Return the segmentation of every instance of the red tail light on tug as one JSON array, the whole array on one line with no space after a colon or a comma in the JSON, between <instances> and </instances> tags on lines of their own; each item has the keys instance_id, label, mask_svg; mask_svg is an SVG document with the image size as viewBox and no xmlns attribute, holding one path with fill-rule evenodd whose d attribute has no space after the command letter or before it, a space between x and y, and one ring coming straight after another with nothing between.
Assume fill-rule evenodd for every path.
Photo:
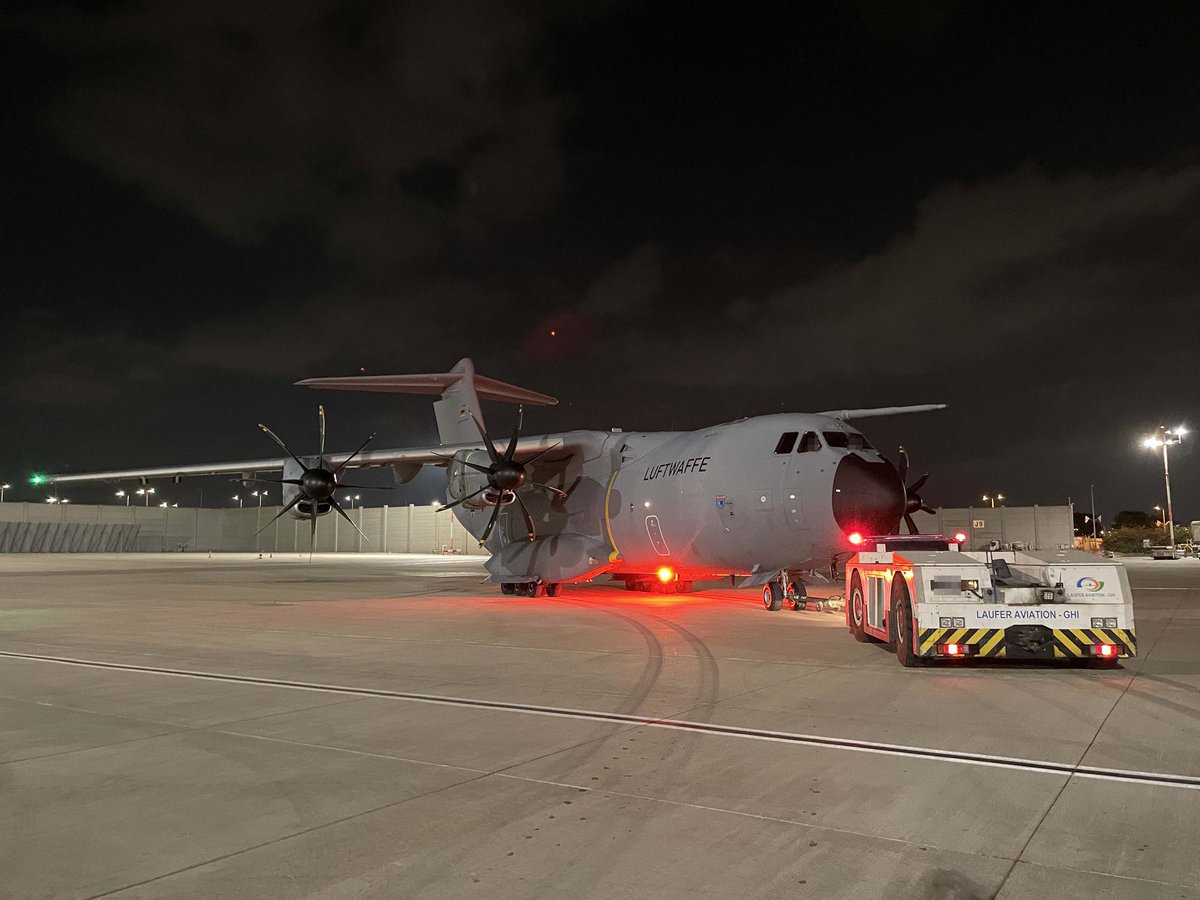
<instances>
[{"instance_id":1,"label":"red tail light on tug","mask_svg":"<svg viewBox=\"0 0 1200 900\"><path fill-rule=\"evenodd\" d=\"M1100 644L1095 646L1095 653L1102 658L1115 658L1118 654L1117 646L1110 644Z\"/></svg>"},{"instance_id":2,"label":"red tail light on tug","mask_svg":"<svg viewBox=\"0 0 1200 900\"><path fill-rule=\"evenodd\" d=\"M855 546L862 545L864 538L860 532L855 531L848 534L847 539L849 543Z\"/></svg>"},{"instance_id":3,"label":"red tail light on tug","mask_svg":"<svg viewBox=\"0 0 1200 900\"><path fill-rule=\"evenodd\" d=\"M663 583L667 583L675 579L675 573L672 568L664 566L657 570L657 578Z\"/></svg>"},{"instance_id":4,"label":"red tail light on tug","mask_svg":"<svg viewBox=\"0 0 1200 900\"><path fill-rule=\"evenodd\" d=\"M954 538L955 542L961 546L966 543L967 539L966 533L960 531L955 533Z\"/></svg>"}]
</instances>

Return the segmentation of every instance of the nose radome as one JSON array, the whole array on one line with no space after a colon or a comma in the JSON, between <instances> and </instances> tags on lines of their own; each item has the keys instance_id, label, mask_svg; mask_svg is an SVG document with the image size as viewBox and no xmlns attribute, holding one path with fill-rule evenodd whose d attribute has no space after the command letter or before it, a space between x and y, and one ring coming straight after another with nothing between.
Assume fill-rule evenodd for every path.
<instances>
[{"instance_id":1,"label":"nose radome","mask_svg":"<svg viewBox=\"0 0 1200 900\"><path fill-rule=\"evenodd\" d=\"M837 467L833 485L832 510L838 526L845 532L857 531L864 535L883 535L896 533L905 508L904 487L894 467L885 460L871 462L852 452L843 457Z\"/></svg>"}]
</instances>

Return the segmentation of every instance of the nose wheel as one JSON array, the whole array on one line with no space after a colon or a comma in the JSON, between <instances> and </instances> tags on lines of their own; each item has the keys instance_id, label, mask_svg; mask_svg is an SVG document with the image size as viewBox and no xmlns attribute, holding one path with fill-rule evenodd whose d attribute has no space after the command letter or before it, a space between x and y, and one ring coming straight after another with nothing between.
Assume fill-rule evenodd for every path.
<instances>
[{"instance_id":1,"label":"nose wheel","mask_svg":"<svg viewBox=\"0 0 1200 900\"><path fill-rule=\"evenodd\" d=\"M770 611L779 611L782 607L784 594L782 585L777 581L772 580L763 586L763 603L765 608Z\"/></svg>"}]
</instances>

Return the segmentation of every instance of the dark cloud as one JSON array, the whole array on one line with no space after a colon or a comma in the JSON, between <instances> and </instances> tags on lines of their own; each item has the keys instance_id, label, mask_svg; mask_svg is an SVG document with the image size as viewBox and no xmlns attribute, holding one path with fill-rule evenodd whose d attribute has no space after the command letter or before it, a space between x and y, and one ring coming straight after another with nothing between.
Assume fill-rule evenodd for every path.
<instances>
[{"instance_id":1,"label":"dark cloud","mask_svg":"<svg viewBox=\"0 0 1200 900\"><path fill-rule=\"evenodd\" d=\"M478 240L545 211L560 191L562 166L558 148L562 103L550 93L536 64L536 41L545 22L534 3L348 3L335 0L253 4L226 1L199 5L177 2L122 7L106 13L74 13L47 26L50 33L96 63L97 75L77 83L52 111L53 128L73 151L165 203L177 204L223 235L249 242L291 218L320 223L330 250L377 274L436 255L454 240Z\"/></svg>"}]
</instances>

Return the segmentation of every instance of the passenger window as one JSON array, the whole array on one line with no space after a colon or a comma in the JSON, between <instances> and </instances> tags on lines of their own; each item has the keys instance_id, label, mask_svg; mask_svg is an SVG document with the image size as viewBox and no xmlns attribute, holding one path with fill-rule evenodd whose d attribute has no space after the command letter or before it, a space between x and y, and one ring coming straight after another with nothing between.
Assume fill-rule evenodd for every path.
<instances>
[{"instance_id":1,"label":"passenger window","mask_svg":"<svg viewBox=\"0 0 1200 900\"><path fill-rule=\"evenodd\" d=\"M872 445L867 440L864 435L857 433L850 433L848 437L849 439L849 448L859 450L870 450L874 449Z\"/></svg>"},{"instance_id":2,"label":"passenger window","mask_svg":"<svg viewBox=\"0 0 1200 900\"><path fill-rule=\"evenodd\" d=\"M834 431L836 432L824 432L823 434L827 445L836 448L848 448L849 444L849 439L846 433Z\"/></svg>"},{"instance_id":3,"label":"passenger window","mask_svg":"<svg viewBox=\"0 0 1200 900\"><path fill-rule=\"evenodd\" d=\"M782 434L777 444L774 452L777 454L790 454L796 442L798 436L798 432L787 432Z\"/></svg>"},{"instance_id":4,"label":"passenger window","mask_svg":"<svg viewBox=\"0 0 1200 900\"><path fill-rule=\"evenodd\" d=\"M808 452L818 452L821 448L821 444L815 432L806 432L800 442L797 452L801 453Z\"/></svg>"}]
</instances>

